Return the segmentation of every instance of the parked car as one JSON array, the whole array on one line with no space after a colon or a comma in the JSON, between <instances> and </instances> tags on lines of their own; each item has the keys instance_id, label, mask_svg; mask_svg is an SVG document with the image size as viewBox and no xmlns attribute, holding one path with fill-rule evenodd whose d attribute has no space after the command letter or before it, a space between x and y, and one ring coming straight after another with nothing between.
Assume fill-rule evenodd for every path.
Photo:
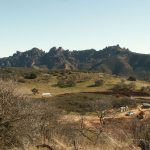
<instances>
[{"instance_id":1,"label":"parked car","mask_svg":"<svg viewBox=\"0 0 150 150\"><path fill-rule=\"evenodd\" d=\"M150 108L150 104L148 103L143 103L142 105L142 109L143 108L147 109Z\"/></svg>"},{"instance_id":2,"label":"parked car","mask_svg":"<svg viewBox=\"0 0 150 150\"><path fill-rule=\"evenodd\" d=\"M130 112L132 111L128 112L127 111L126 116L130 116L134 115L134 112Z\"/></svg>"}]
</instances>

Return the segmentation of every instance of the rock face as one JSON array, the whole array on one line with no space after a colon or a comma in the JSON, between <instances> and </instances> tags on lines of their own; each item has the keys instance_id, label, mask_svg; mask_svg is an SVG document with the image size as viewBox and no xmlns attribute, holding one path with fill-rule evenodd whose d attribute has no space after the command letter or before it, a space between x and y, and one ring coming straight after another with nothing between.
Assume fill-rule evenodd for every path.
<instances>
[{"instance_id":1,"label":"rock face","mask_svg":"<svg viewBox=\"0 0 150 150\"><path fill-rule=\"evenodd\" d=\"M36 48L34 48L30 50L25 52L20 52L18 51L12 56L5 58L1 58L0 61L0 66L3 67L32 67L34 65L40 65L40 61L41 57L43 57L45 54L45 52Z\"/></svg>"},{"instance_id":2,"label":"rock face","mask_svg":"<svg viewBox=\"0 0 150 150\"><path fill-rule=\"evenodd\" d=\"M117 46L113 46L107 47L102 50L97 51L93 49L73 51L65 50L61 47L57 48L55 47L51 48L49 52L45 52L37 48L34 48L25 52L18 52L18 51L12 56L5 58L1 58L0 61L0 67L31 67L36 66L40 67L44 66L52 70L53 69L60 69L75 70L98 71L112 74L121 75L133 75L137 77L139 77L143 79L147 79L149 77L150 73L150 55L134 53L128 50L129 49L121 48L118 44Z\"/></svg>"}]
</instances>

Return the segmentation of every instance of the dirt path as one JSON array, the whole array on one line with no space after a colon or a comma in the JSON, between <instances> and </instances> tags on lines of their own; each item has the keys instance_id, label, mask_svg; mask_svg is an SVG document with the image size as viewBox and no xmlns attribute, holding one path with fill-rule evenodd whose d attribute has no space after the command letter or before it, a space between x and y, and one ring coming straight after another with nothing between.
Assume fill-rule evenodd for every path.
<instances>
[{"instance_id":1,"label":"dirt path","mask_svg":"<svg viewBox=\"0 0 150 150\"><path fill-rule=\"evenodd\" d=\"M76 122L76 123L80 121L81 121L82 117L84 120L84 124L85 124L89 127L91 127L95 125L100 123L99 118L97 116L93 115L88 115L83 117L80 115L64 115L61 119L61 121L67 123L65 122L71 123ZM143 109L141 110L138 108L134 109L132 109L128 111L124 112L120 113L122 112L117 112L113 115L108 116L104 118L104 120L115 119L113 120L120 119L132 119L136 117L141 111L143 111L145 115L144 115L145 117L144 118L150 117L150 109ZM134 113L134 114L130 116L126 116L126 113L130 111Z\"/></svg>"}]
</instances>

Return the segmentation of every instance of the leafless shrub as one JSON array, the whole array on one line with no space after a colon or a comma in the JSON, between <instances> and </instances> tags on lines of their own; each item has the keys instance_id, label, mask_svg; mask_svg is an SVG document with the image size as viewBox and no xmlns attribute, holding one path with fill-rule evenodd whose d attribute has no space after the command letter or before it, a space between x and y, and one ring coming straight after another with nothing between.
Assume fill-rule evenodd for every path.
<instances>
[{"instance_id":1,"label":"leafless shrub","mask_svg":"<svg viewBox=\"0 0 150 150\"><path fill-rule=\"evenodd\" d=\"M23 142L22 142L24 138L31 139L30 137L31 137L29 133L30 129L30 125L29 120L31 113L31 112L28 105L28 100L26 97L17 94L15 83L11 81L5 82L1 80L0 81L0 148L4 150L13 147L19 147L23 149Z\"/></svg>"},{"instance_id":2,"label":"leafless shrub","mask_svg":"<svg viewBox=\"0 0 150 150\"><path fill-rule=\"evenodd\" d=\"M142 150L149 150L150 148L150 143L149 145L150 141L150 122L149 117L148 119L141 121L140 121L137 119L133 120L130 125L130 132L131 132L135 143L140 146Z\"/></svg>"},{"instance_id":3,"label":"leafless shrub","mask_svg":"<svg viewBox=\"0 0 150 150\"><path fill-rule=\"evenodd\" d=\"M42 99L39 103L39 101L34 103L35 106L36 104L36 113L34 110L34 114L37 119L35 120L34 124L35 124L34 128L35 132L35 136L34 145L39 147L40 146L44 145L48 147L51 147L51 149L55 149L55 145L53 140L55 135L57 135L57 129L59 128L58 125L59 125L58 122L60 114L59 110L55 109L55 107L53 107L51 103L47 100Z\"/></svg>"},{"instance_id":4,"label":"leafless shrub","mask_svg":"<svg viewBox=\"0 0 150 150\"><path fill-rule=\"evenodd\" d=\"M57 116L59 116L59 111L55 111L55 109L50 105L49 104L47 100L43 100L39 102L34 101L22 95L18 94L16 86L18 86L13 82L11 81L5 82L1 80L0 83L0 149L5 150L9 149L10 148L17 147L20 149L24 149L27 145L32 143L34 145L45 144L51 142L52 136L54 131L57 126Z\"/></svg>"}]
</instances>

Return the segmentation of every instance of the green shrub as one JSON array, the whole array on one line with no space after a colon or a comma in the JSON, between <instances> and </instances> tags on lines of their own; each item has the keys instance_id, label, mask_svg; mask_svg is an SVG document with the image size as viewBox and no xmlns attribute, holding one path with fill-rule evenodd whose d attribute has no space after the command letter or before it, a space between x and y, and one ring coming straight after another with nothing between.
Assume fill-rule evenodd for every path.
<instances>
[{"instance_id":1,"label":"green shrub","mask_svg":"<svg viewBox=\"0 0 150 150\"><path fill-rule=\"evenodd\" d=\"M59 78L57 85L62 88L68 87L72 87L76 85L76 84L75 80L71 79L67 79L61 78L60 80Z\"/></svg>"},{"instance_id":2,"label":"green shrub","mask_svg":"<svg viewBox=\"0 0 150 150\"><path fill-rule=\"evenodd\" d=\"M136 81L136 78L133 76L131 76L126 80L131 81Z\"/></svg>"},{"instance_id":3,"label":"green shrub","mask_svg":"<svg viewBox=\"0 0 150 150\"><path fill-rule=\"evenodd\" d=\"M114 99L112 100L112 104L113 108L119 108L123 106L127 106L134 107L136 106L136 102L135 102L129 98L122 98L120 99Z\"/></svg>"},{"instance_id":4,"label":"green shrub","mask_svg":"<svg viewBox=\"0 0 150 150\"><path fill-rule=\"evenodd\" d=\"M20 78L19 80L18 78L18 82L23 83L27 82L25 80Z\"/></svg>"},{"instance_id":5,"label":"green shrub","mask_svg":"<svg viewBox=\"0 0 150 150\"><path fill-rule=\"evenodd\" d=\"M149 94L150 92L150 86L145 86L147 87L141 87L140 91L143 93L145 93Z\"/></svg>"},{"instance_id":6,"label":"green shrub","mask_svg":"<svg viewBox=\"0 0 150 150\"><path fill-rule=\"evenodd\" d=\"M37 78L37 74L33 72L28 74L27 74L23 77L26 79L33 79Z\"/></svg>"},{"instance_id":7,"label":"green shrub","mask_svg":"<svg viewBox=\"0 0 150 150\"><path fill-rule=\"evenodd\" d=\"M124 83L119 83L115 85L112 89L113 92L118 93L116 92L120 93L124 93L128 94L133 91L135 90L136 86L136 84L132 83L128 84Z\"/></svg>"},{"instance_id":8,"label":"green shrub","mask_svg":"<svg viewBox=\"0 0 150 150\"><path fill-rule=\"evenodd\" d=\"M95 82L95 86L102 86L104 83L104 81L102 80L96 80Z\"/></svg>"}]
</instances>

